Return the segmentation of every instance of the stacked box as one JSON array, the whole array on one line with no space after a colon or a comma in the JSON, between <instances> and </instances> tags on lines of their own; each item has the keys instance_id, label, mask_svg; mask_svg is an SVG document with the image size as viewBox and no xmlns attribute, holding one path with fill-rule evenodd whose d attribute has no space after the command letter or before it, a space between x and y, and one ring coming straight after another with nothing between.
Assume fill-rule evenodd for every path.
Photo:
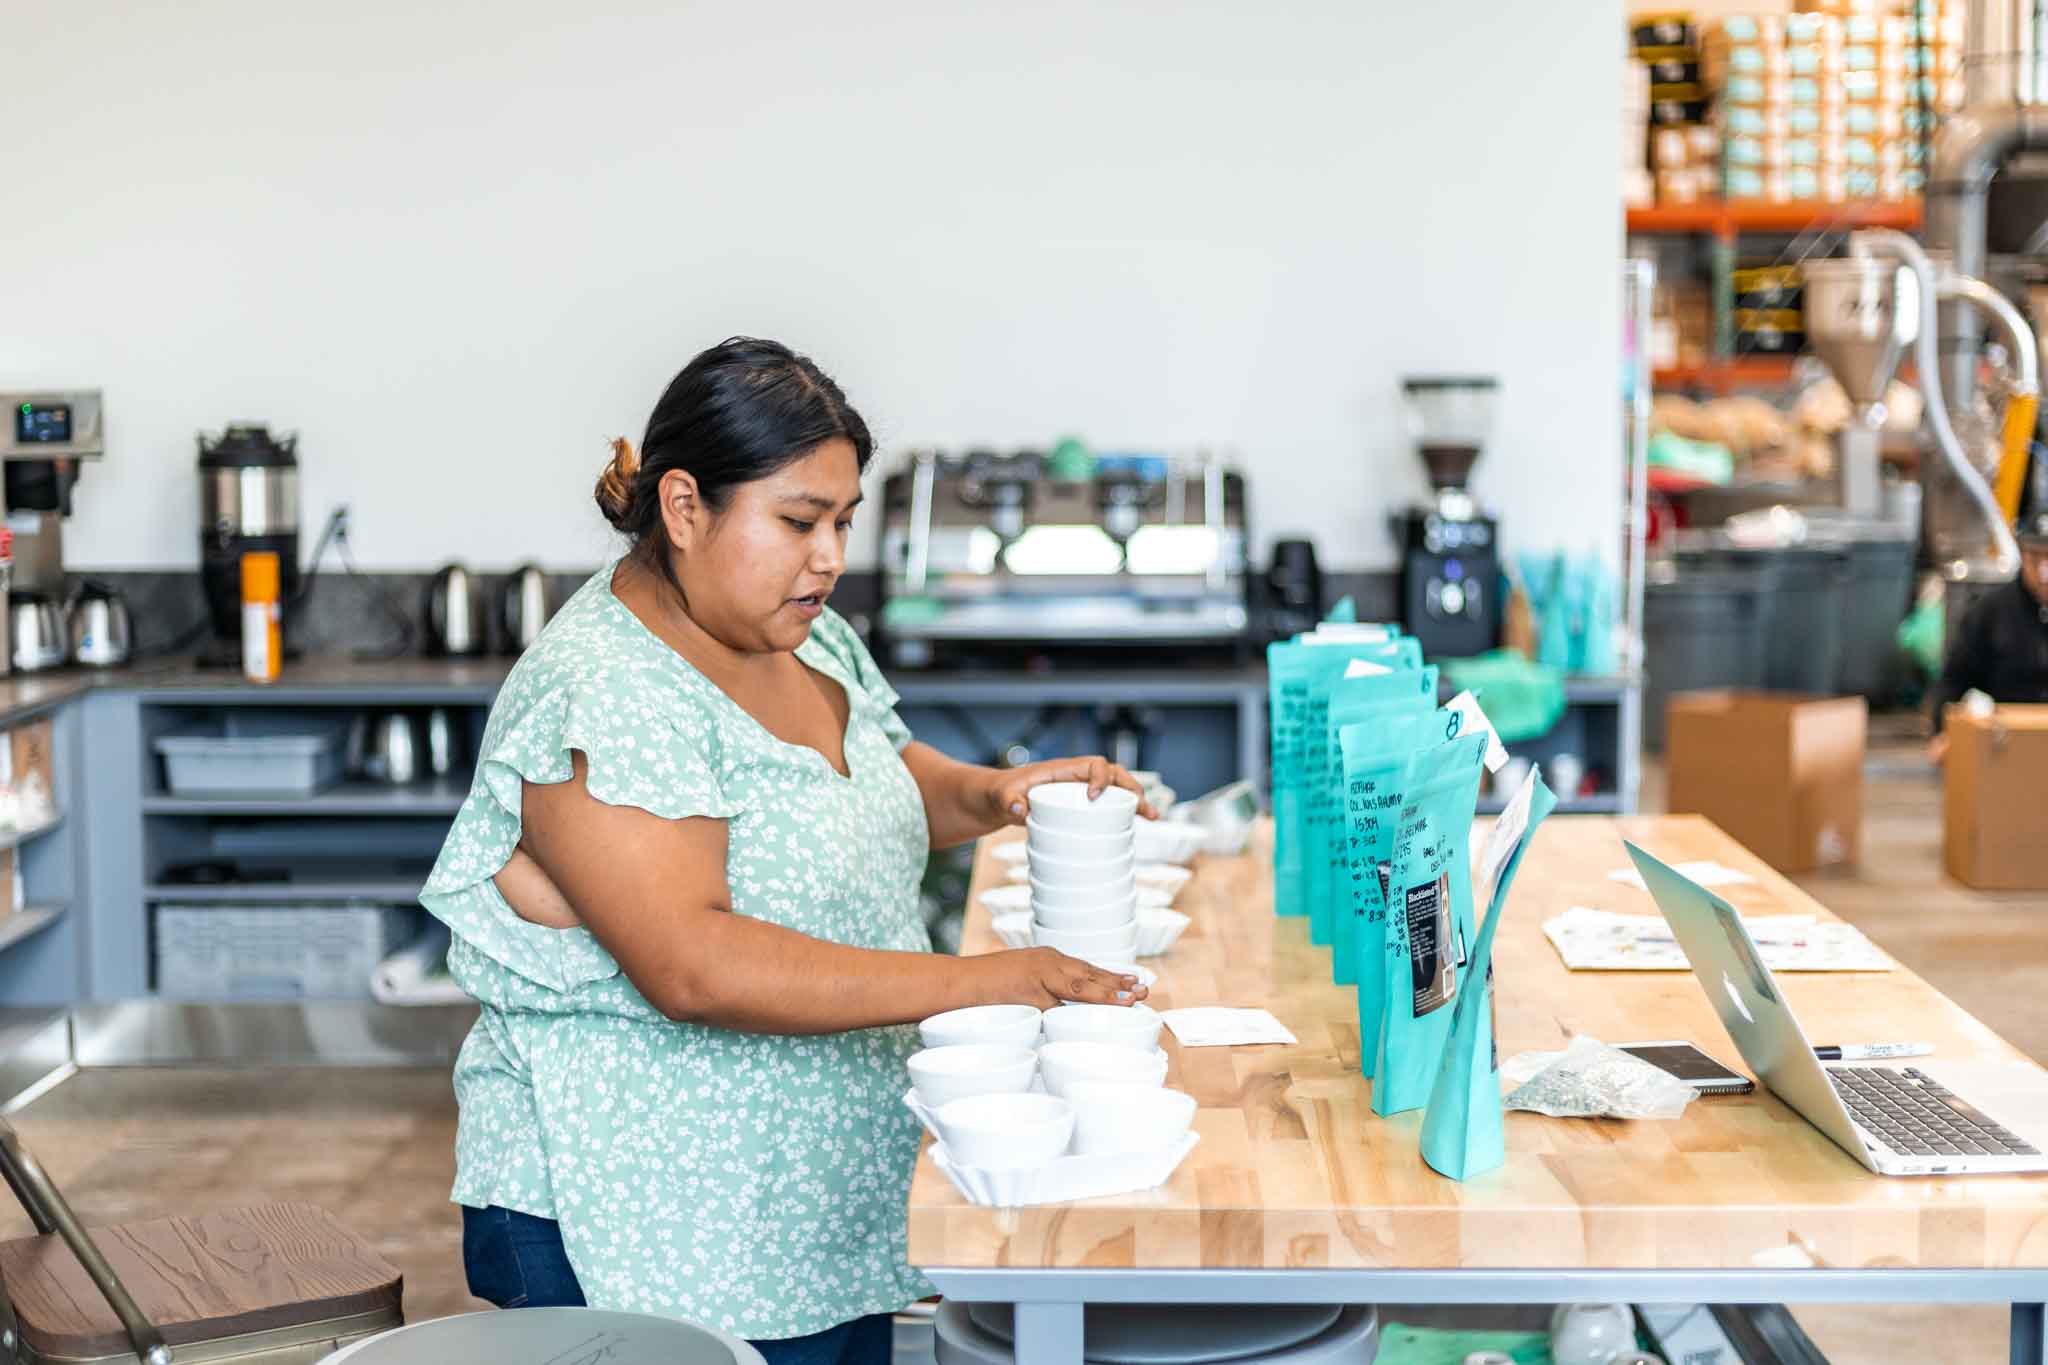
<instances>
[{"instance_id":1,"label":"stacked box","mask_svg":"<svg viewBox=\"0 0 2048 1365\"><path fill-rule=\"evenodd\" d=\"M1735 348L1739 354L1792 355L1804 350L1803 279L1799 266L1774 264L1737 268L1731 275L1734 308Z\"/></svg>"},{"instance_id":2,"label":"stacked box","mask_svg":"<svg viewBox=\"0 0 2048 1365\"><path fill-rule=\"evenodd\" d=\"M1908 192L1906 20L1896 15L1797 12L1790 14L1729 15L1714 21L1703 36L1704 73L1717 98L1716 117L1723 144L1723 188L1728 198L1779 201L1901 198Z\"/></svg>"},{"instance_id":3,"label":"stacked box","mask_svg":"<svg viewBox=\"0 0 2048 1365\"><path fill-rule=\"evenodd\" d=\"M1965 103L1964 47L1967 18L1966 0L1905 0L1903 20L1905 25L1909 107L1916 112L1924 109L1937 118L1959 111ZM1920 168L1909 166L1909 178L1918 176Z\"/></svg>"},{"instance_id":4,"label":"stacked box","mask_svg":"<svg viewBox=\"0 0 2048 1365\"><path fill-rule=\"evenodd\" d=\"M1697 28L1689 14L1681 12L1640 13L1631 19L1631 38L1636 61L1647 74L1649 103L1648 155L1658 202L1684 204L1713 196L1718 186L1719 138L1709 120L1709 98Z\"/></svg>"}]
</instances>

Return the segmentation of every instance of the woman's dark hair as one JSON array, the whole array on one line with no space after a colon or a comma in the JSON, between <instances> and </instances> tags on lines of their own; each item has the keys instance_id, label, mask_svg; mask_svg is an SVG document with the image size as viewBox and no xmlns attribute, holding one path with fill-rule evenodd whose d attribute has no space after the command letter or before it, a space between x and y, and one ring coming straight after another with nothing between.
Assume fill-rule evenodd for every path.
<instances>
[{"instance_id":1,"label":"woman's dark hair","mask_svg":"<svg viewBox=\"0 0 2048 1365\"><path fill-rule=\"evenodd\" d=\"M665 578L670 574L667 556L658 552L663 529L657 486L668 471L681 469L694 476L701 499L715 513L724 509L738 485L768 477L831 438L844 438L852 444L859 469L864 472L872 456L872 440L866 424L835 382L807 358L774 341L734 336L696 355L669 384L651 413L639 451L623 438L613 441L613 456L595 485L594 499L610 525L634 540L634 554L652 554Z\"/></svg>"}]
</instances>

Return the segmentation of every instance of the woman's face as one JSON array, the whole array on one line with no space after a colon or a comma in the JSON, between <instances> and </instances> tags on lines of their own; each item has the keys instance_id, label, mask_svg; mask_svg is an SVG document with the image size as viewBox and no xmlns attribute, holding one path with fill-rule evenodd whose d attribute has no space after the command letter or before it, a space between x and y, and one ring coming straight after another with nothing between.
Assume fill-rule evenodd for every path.
<instances>
[{"instance_id":1,"label":"woman's face","mask_svg":"<svg viewBox=\"0 0 2048 1365\"><path fill-rule=\"evenodd\" d=\"M700 506L692 517L690 542L679 565L692 619L729 647L748 652L791 651L803 642L845 567L845 549L855 506L863 499L855 450L849 440L834 437L772 475L738 486L721 513Z\"/></svg>"}]
</instances>

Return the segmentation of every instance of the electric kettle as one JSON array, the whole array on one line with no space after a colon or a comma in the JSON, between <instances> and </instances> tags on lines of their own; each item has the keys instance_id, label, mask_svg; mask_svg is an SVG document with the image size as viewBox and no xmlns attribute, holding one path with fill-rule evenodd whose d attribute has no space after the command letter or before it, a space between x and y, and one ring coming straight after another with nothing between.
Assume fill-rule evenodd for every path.
<instances>
[{"instance_id":1,"label":"electric kettle","mask_svg":"<svg viewBox=\"0 0 2048 1365\"><path fill-rule=\"evenodd\" d=\"M545 573L538 565L529 563L513 570L502 587L498 611L499 643L502 653L514 655L521 653L532 644L553 612L554 606Z\"/></svg>"},{"instance_id":2,"label":"electric kettle","mask_svg":"<svg viewBox=\"0 0 2048 1365\"><path fill-rule=\"evenodd\" d=\"M10 657L14 670L23 674L61 667L68 655L69 640L59 603L42 592L18 590L8 593Z\"/></svg>"},{"instance_id":3,"label":"electric kettle","mask_svg":"<svg viewBox=\"0 0 2048 1365\"><path fill-rule=\"evenodd\" d=\"M370 725L367 748L363 760L363 773L372 780L397 785L415 782L423 775L422 753L413 717L407 712L391 711L374 717Z\"/></svg>"},{"instance_id":4,"label":"electric kettle","mask_svg":"<svg viewBox=\"0 0 2048 1365\"><path fill-rule=\"evenodd\" d=\"M79 587L69 609L68 653L71 661L82 666L98 668L118 667L128 662L132 647L132 624L126 603L119 593L104 584L88 580Z\"/></svg>"},{"instance_id":5,"label":"electric kettle","mask_svg":"<svg viewBox=\"0 0 2048 1365\"><path fill-rule=\"evenodd\" d=\"M471 656L483 654L487 646L481 589L476 577L460 563L450 563L439 570L429 582L423 608L429 653L438 656Z\"/></svg>"}]
</instances>

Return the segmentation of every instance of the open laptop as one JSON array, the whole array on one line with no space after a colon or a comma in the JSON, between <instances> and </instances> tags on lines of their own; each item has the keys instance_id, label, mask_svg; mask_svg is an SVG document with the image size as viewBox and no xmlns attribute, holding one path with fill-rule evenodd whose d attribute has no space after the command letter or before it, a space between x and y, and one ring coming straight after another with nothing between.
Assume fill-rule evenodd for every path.
<instances>
[{"instance_id":1,"label":"open laptop","mask_svg":"<svg viewBox=\"0 0 2048 1365\"><path fill-rule=\"evenodd\" d=\"M2032 1066L1930 1062L1912 1065L1821 1062L1785 1000L1742 919L1732 906L1631 843L1626 848L1732 1039L1761 1082L1843 1149L1876 1173L1890 1175L2017 1173L2048 1171L2048 1076ZM1966 1088L1996 1099L1983 1109L1960 1094Z\"/></svg>"}]
</instances>

